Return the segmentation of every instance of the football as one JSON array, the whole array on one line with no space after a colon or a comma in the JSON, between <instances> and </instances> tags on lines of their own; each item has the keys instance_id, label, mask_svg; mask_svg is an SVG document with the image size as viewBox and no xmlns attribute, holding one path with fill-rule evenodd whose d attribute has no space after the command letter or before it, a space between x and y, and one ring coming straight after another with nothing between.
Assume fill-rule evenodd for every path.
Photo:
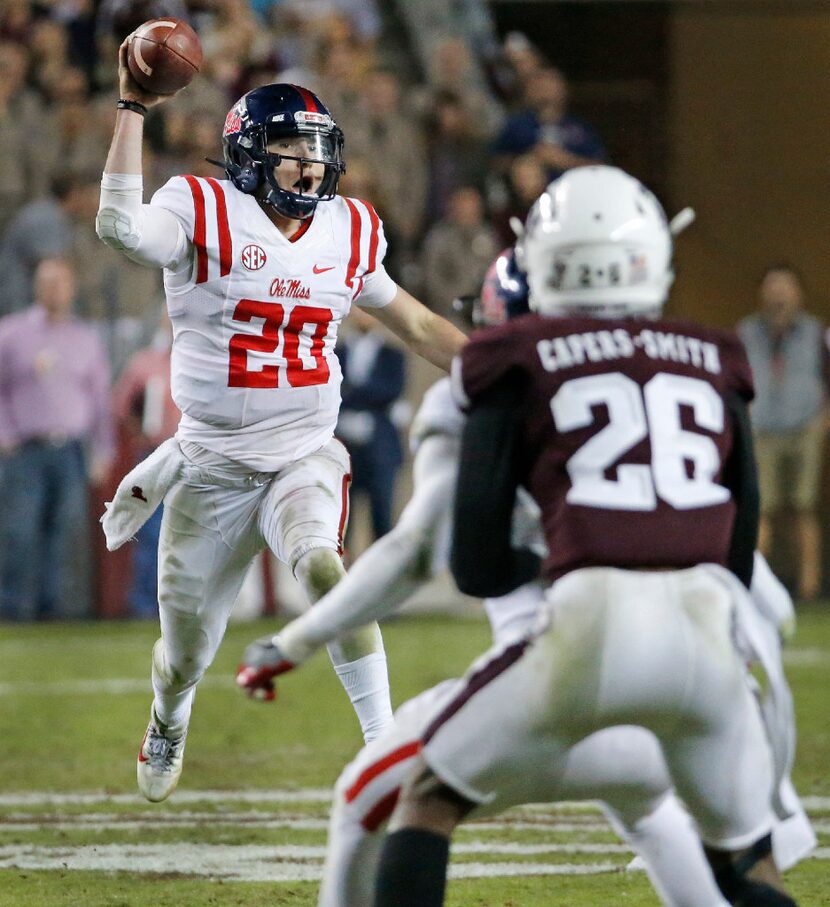
<instances>
[{"instance_id":1,"label":"football","mask_svg":"<svg viewBox=\"0 0 830 907\"><path fill-rule=\"evenodd\" d=\"M159 18L145 22L136 29L130 37L127 58L131 74L141 87L154 94L172 94L190 83L200 69L202 62L202 51L199 39L194 30L184 21L176 18Z\"/></svg>"}]
</instances>

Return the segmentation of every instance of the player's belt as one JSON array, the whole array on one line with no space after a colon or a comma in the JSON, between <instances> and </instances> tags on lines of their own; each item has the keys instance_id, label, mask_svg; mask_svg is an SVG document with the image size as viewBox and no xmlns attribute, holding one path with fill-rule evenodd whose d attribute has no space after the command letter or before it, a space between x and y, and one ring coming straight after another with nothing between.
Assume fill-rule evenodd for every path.
<instances>
[{"instance_id":1,"label":"player's belt","mask_svg":"<svg viewBox=\"0 0 830 907\"><path fill-rule=\"evenodd\" d=\"M247 489L257 488L266 485L272 480L274 473L260 472L234 474L221 470L202 467L186 462L183 468L182 475L185 482L190 485L210 485L230 488Z\"/></svg>"}]
</instances>

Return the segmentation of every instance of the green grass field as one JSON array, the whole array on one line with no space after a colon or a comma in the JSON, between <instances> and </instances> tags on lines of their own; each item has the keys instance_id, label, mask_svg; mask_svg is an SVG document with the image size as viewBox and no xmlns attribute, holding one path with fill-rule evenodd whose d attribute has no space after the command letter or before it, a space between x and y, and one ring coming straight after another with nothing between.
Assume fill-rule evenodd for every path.
<instances>
[{"instance_id":1,"label":"green grass field","mask_svg":"<svg viewBox=\"0 0 830 907\"><path fill-rule=\"evenodd\" d=\"M157 627L144 623L0 626L0 905L109 907L314 904L325 839L328 788L361 743L355 718L324 655L284 680L277 704L246 701L233 686L232 675L244 644L273 624L233 625L197 696L182 783L170 802L154 806L138 798L135 786L135 758L150 706L149 657ZM454 872L476 877L452 879L447 902L455 907L535 907L539 905L658 905L643 873L624 871L631 857L591 806L516 810L509 820L465 828L457 837ZM799 751L794 779L819 831L820 851L787 875L791 889L802 905L830 905L830 718L830 606L817 606L803 613L786 661L799 712ZM424 617L393 622L384 629L396 704L442 679L459 673L489 642L484 622Z\"/></svg>"}]
</instances>

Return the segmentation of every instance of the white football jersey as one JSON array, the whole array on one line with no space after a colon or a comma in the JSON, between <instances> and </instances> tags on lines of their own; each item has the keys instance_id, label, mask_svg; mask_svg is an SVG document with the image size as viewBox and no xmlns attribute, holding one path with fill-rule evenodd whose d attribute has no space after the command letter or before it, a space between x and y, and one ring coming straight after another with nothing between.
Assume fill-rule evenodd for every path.
<instances>
[{"instance_id":1,"label":"white football jersey","mask_svg":"<svg viewBox=\"0 0 830 907\"><path fill-rule=\"evenodd\" d=\"M391 302L398 288L383 268L386 245L382 224L373 207L364 201L339 197L319 203L313 217L289 240L277 230L254 198L241 192L226 180L182 176L173 178L153 196L152 205L165 208L178 217L191 243L191 259L179 271L164 271L165 291L174 334L171 371L172 394L182 416L177 437L242 463L257 471L275 471L323 446L333 435L340 403L341 370L334 349L338 328L354 301L365 307L383 307Z\"/></svg>"}]
</instances>

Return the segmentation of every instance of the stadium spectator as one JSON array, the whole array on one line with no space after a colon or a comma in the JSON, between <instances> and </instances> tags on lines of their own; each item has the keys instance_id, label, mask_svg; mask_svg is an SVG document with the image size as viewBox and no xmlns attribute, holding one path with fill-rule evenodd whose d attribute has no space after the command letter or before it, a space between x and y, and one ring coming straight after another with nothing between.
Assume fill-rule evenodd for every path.
<instances>
[{"instance_id":1,"label":"stadium spectator","mask_svg":"<svg viewBox=\"0 0 830 907\"><path fill-rule=\"evenodd\" d=\"M364 47L372 47L376 42L381 32L381 18L377 3L373 0L281 0L279 5L303 22L307 28L319 35L331 31L333 21L338 20L357 43Z\"/></svg>"},{"instance_id":2,"label":"stadium spectator","mask_svg":"<svg viewBox=\"0 0 830 907\"><path fill-rule=\"evenodd\" d=\"M38 262L44 258L67 256L72 246L72 219L83 214L84 179L72 173L60 173L51 180L51 195L30 202L22 207L8 225L0 243L0 273L4 274L0 286L0 315L5 315L31 304L32 278ZM91 192L97 190L93 183Z\"/></svg>"},{"instance_id":3,"label":"stadium spectator","mask_svg":"<svg viewBox=\"0 0 830 907\"><path fill-rule=\"evenodd\" d=\"M18 207L42 192L40 175L45 171L39 168L40 156L45 147L42 107L34 93L26 87L27 55L23 47L12 42L1 42L0 47L0 159L4 160L0 172L0 230L4 229Z\"/></svg>"},{"instance_id":4,"label":"stadium spectator","mask_svg":"<svg viewBox=\"0 0 830 907\"><path fill-rule=\"evenodd\" d=\"M68 66L56 70L50 74L49 81L42 82L43 90L49 100L49 115L45 119L46 146L42 156L46 174L51 174L63 170L93 172L103 157L103 130L101 124L97 122L98 110L88 99L89 87L86 76L81 68Z\"/></svg>"},{"instance_id":5,"label":"stadium spectator","mask_svg":"<svg viewBox=\"0 0 830 907\"><path fill-rule=\"evenodd\" d=\"M129 470L155 450L161 443L175 434L181 414L172 399L170 384L170 359L172 328L165 308L162 312L161 322L151 344L135 353L128 363L113 390L113 412L117 425L123 465ZM131 575L127 597L128 613L135 617L150 618L158 616L157 583L158 543L162 513L160 508L137 533L133 544L126 549L132 558ZM107 561L100 566L106 571Z\"/></svg>"},{"instance_id":6,"label":"stadium spectator","mask_svg":"<svg viewBox=\"0 0 830 907\"><path fill-rule=\"evenodd\" d=\"M427 127L429 174L429 187L427 207L427 223L432 224L444 217L447 210L448 200L455 190L466 185L483 186L487 165L487 151L484 141L480 138L470 111L464 106L459 95L449 90L441 90L433 93Z\"/></svg>"},{"instance_id":7,"label":"stadium spectator","mask_svg":"<svg viewBox=\"0 0 830 907\"><path fill-rule=\"evenodd\" d=\"M528 153L515 158L510 167L505 195L492 216L493 224L499 235L500 245L504 247L512 245L516 237L511 225L511 219L516 218L523 223L531 206L544 190L547 183L545 167L534 154Z\"/></svg>"},{"instance_id":8,"label":"stadium spectator","mask_svg":"<svg viewBox=\"0 0 830 907\"><path fill-rule=\"evenodd\" d=\"M568 88L564 75L555 67L547 67L530 73L527 79L525 90L525 107L508 118L494 145L497 166L505 173L516 156L530 152L537 156L546 168L548 180L553 180L571 168L604 161L606 156L603 145L591 127L567 112Z\"/></svg>"},{"instance_id":9,"label":"stadium spectator","mask_svg":"<svg viewBox=\"0 0 830 907\"><path fill-rule=\"evenodd\" d=\"M109 393L109 372L105 354L96 332L71 315L76 283L73 268L63 259L42 260L35 273L33 306L0 320L0 450L2 454L3 543L0 547L0 617L17 620L78 616L85 608L71 593L73 566L85 555L87 533L87 481L98 483L107 471L112 454L112 432ZM92 451L88 469L86 444Z\"/></svg>"},{"instance_id":10,"label":"stadium spectator","mask_svg":"<svg viewBox=\"0 0 830 907\"><path fill-rule=\"evenodd\" d=\"M341 388L342 402L336 430L337 437L345 443L352 460L352 493L366 496L369 502L374 539L387 534L392 527L392 511L396 478L402 462L402 447L393 407L403 393L406 376L406 357L401 347L390 342L390 335L370 316L355 308L349 315L350 330L344 333L338 351L344 378Z\"/></svg>"},{"instance_id":11,"label":"stadium spectator","mask_svg":"<svg viewBox=\"0 0 830 907\"><path fill-rule=\"evenodd\" d=\"M33 22L32 10L30 0L6 0L0 11L0 40L13 42L27 45Z\"/></svg>"},{"instance_id":12,"label":"stadium spectator","mask_svg":"<svg viewBox=\"0 0 830 907\"><path fill-rule=\"evenodd\" d=\"M158 295L160 288L159 276L122 258L113 259L97 239L94 230L94 220L98 204L99 178L86 173L63 173L52 180L52 197L34 201L23 207L7 229L0 247L0 267L4 276L0 284L0 316L18 310L31 302L32 275L39 261L47 257L61 256L67 258L75 267L76 305L78 313L96 324L108 350L112 371L120 371L127 359L151 333L146 324L148 302Z\"/></svg>"},{"instance_id":13,"label":"stadium spectator","mask_svg":"<svg viewBox=\"0 0 830 907\"><path fill-rule=\"evenodd\" d=\"M504 102L514 109L519 107L525 95L527 83L531 76L546 66L546 61L537 47L522 32L514 31L507 34L502 44L501 53L491 64L490 74L497 92Z\"/></svg>"},{"instance_id":14,"label":"stadium spectator","mask_svg":"<svg viewBox=\"0 0 830 907\"><path fill-rule=\"evenodd\" d=\"M738 331L747 351L754 375L756 396L752 411L761 491L761 516L759 547L766 555L771 547L771 520L788 502L795 509L800 553L798 595L808 601L819 594L821 586L821 532L817 513L820 473L827 420L828 352L819 320L805 311L803 282L799 273L790 263L777 263L767 269L760 283L758 297L760 311L740 322Z\"/></svg>"},{"instance_id":15,"label":"stadium spectator","mask_svg":"<svg viewBox=\"0 0 830 907\"><path fill-rule=\"evenodd\" d=\"M455 96L465 115L465 119L478 139L493 139L504 122L504 114L502 106L486 89L476 70L474 60L467 41L459 36L442 37L431 50L427 90L415 88L414 95L419 106L428 114L434 96L449 93Z\"/></svg>"},{"instance_id":16,"label":"stadium spectator","mask_svg":"<svg viewBox=\"0 0 830 907\"><path fill-rule=\"evenodd\" d=\"M377 68L367 74L362 94L362 129L349 139L349 154L354 152L376 162L376 179L386 207L377 209L383 219L389 247L388 268L392 274L398 273L406 260L412 255L423 225L426 207L427 179L425 144L413 116L408 114L399 79L392 70Z\"/></svg>"},{"instance_id":17,"label":"stadium spectator","mask_svg":"<svg viewBox=\"0 0 830 907\"><path fill-rule=\"evenodd\" d=\"M486 220L482 195L475 187L465 186L456 190L449 199L447 216L432 227L425 237L421 261L424 300L433 310L445 317L456 318L451 304L456 297L475 294L480 286L487 268L499 249L496 233Z\"/></svg>"},{"instance_id":18,"label":"stadium spectator","mask_svg":"<svg viewBox=\"0 0 830 907\"><path fill-rule=\"evenodd\" d=\"M371 56L355 42L349 41L327 39L319 45L315 66L316 74L312 79L313 83L319 87L320 94L330 102L329 107L339 126L344 130L344 134L355 135L362 129L361 96L363 83L370 65Z\"/></svg>"}]
</instances>

